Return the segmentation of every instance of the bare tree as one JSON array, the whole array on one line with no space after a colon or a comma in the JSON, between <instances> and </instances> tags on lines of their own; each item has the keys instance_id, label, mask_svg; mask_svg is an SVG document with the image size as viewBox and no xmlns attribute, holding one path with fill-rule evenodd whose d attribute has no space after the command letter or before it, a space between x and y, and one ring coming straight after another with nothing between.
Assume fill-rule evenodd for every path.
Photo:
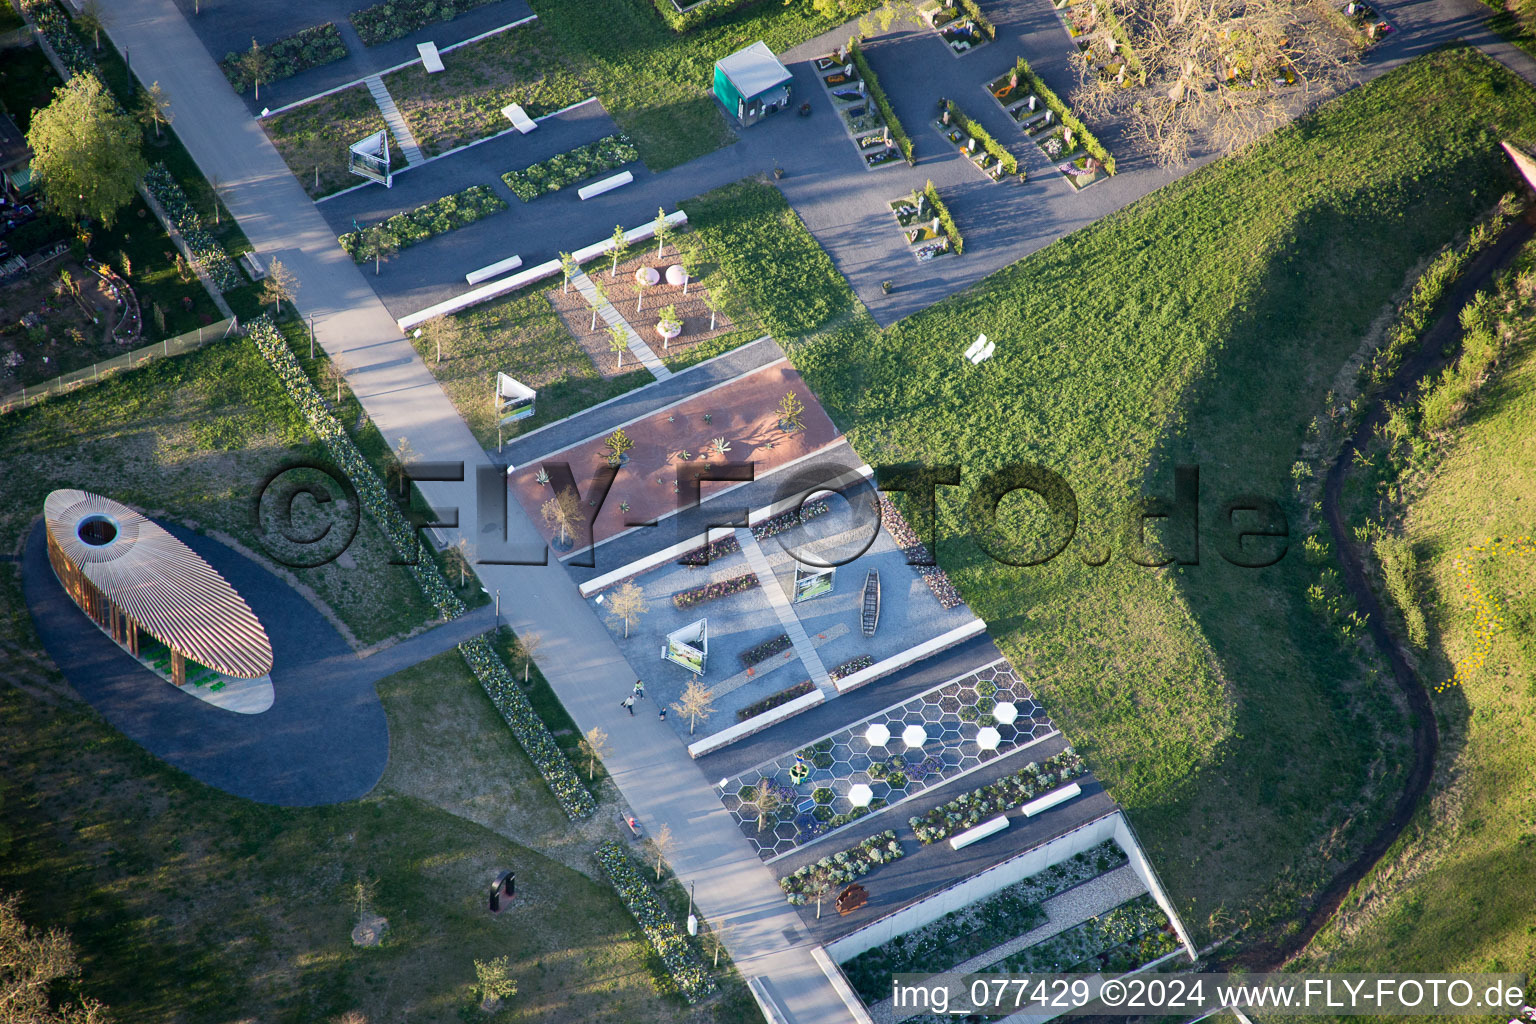
<instances>
[{"instance_id":1,"label":"bare tree","mask_svg":"<svg viewBox=\"0 0 1536 1024\"><path fill-rule=\"evenodd\" d=\"M522 634L517 638L518 652L524 663L524 683L528 682L530 670L537 652L543 642L543 635L535 631L529 631Z\"/></svg>"},{"instance_id":2,"label":"bare tree","mask_svg":"<svg viewBox=\"0 0 1536 1024\"><path fill-rule=\"evenodd\" d=\"M589 759L589 780L595 777L595 765L597 761L602 759L608 754L608 734L600 728L595 726L584 735L580 745L581 753Z\"/></svg>"},{"instance_id":3,"label":"bare tree","mask_svg":"<svg viewBox=\"0 0 1536 1024\"><path fill-rule=\"evenodd\" d=\"M685 688L678 701L671 705L674 710L690 718L690 735L692 735L699 718L706 717L714 711L713 699L714 695L711 689L700 682L698 676L694 676Z\"/></svg>"},{"instance_id":4,"label":"bare tree","mask_svg":"<svg viewBox=\"0 0 1536 1024\"><path fill-rule=\"evenodd\" d=\"M467 575L470 570L471 561L468 539L461 536L455 545L449 548L446 553L451 567L457 569L460 576L460 586L461 590L466 585Z\"/></svg>"},{"instance_id":5,"label":"bare tree","mask_svg":"<svg viewBox=\"0 0 1536 1024\"><path fill-rule=\"evenodd\" d=\"M80 1004L55 1007L50 991L57 982L78 977L80 973L75 951L67 934L59 928L41 932L28 926L20 917L18 896L0 896L0 1019L31 1024L106 1024L105 1007L91 999Z\"/></svg>"},{"instance_id":6,"label":"bare tree","mask_svg":"<svg viewBox=\"0 0 1536 1024\"><path fill-rule=\"evenodd\" d=\"M339 407L341 400L341 387L344 380L344 374L333 360L326 360L323 369L323 376L328 384L333 384L335 388L335 403Z\"/></svg>"},{"instance_id":7,"label":"bare tree","mask_svg":"<svg viewBox=\"0 0 1536 1024\"><path fill-rule=\"evenodd\" d=\"M622 622L626 640L634 622L638 621L649 609L642 589L632 582L626 582L607 597L607 605L609 621L614 624Z\"/></svg>"},{"instance_id":8,"label":"bare tree","mask_svg":"<svg viewBox=\"0 0 1536 1024\"><path fill-rule=\"evenodd\" d=\"M261 302L273 302L275 314L281 315L281 303L286 300L293 303L297 284L295 276L280 260L274 257L271 261L264 279L261 294Z\"/></svg>"},{"instance_id":9,"label":"bare tree","mask_svg":"<svg viewBox=\"0 0 1536 1024\"><path fill-rule=\"evenodd\" d=\"M147 127L152 126L158 139L161 134L161 126L171 124L174 119L169 98L160 86L157 80L141 90L136 111L139 120Z\"/></svg>"},{"instance_id":10,"label":"bare tree","mask_svg":"<svg viewBox=\"0 0 1536 1024\"><path fill-rule=\"evenodd\" d=\"M445 348L452 357L459 349L464 338L464 330L461 321L451 315L435 317L425 325L425 334L434 343L436 351L436 364L441 365Z\"/></svg>"},{"instance_id":11,"label":"bare tree","mask_svg":"<svg viewBox=\"0 0 1536 1024\"><path fill-rule=\"evenodd\" d=\"M829 870L824 866L818 865L809 872L805 879L805 886L808 893L816 898L817 918L821 917L822 902L834 887L834 883Z\"/></svg>"},{"instance_id":12,"label":"bare tree","mask_svg":"<svg viewBox=\"0 0 1536 1024\"><path fill-rule=\"evenodd\" d=\"M713 957L713 967L718 968L720 956L735 929L732 925L723 923L711 923L708 939Z\"/></svg>"},{"instance_id":13,"label":"bare tree","mask_svg":"<svg viewBox=\"0 0 1536 1024\"><path fill-rule=\"evenodd\" d=\"M400 436L395 447L396 462L394 467L398 482L402 498L408 493L409 477L407 470L407 465L417 459L417 453L406 436Z\"/></svg>"},{"instance_id":14,"label":"bare tree","mask_svg":"<svg viewBox=\"0 0 1536 1024\"><path fill-rule=\"evenodd\" d=\"M769 779L762 779L751 791L750 802L755 806L758 812L758 829L760 833L782 804L783 800L776 786Z\"/></svg>"},{"instance_id":15,"label":"bare tree","mask_svg":"<svg viewBox=\"0 0 1536 1024\"><path fill-rule=\"evenodd\" d=\"M668 825L663 824L651 839L651 843L657 858L656 867L656 881L661 882L664 861L676 847L676 840Z\"/></svg>"},{"instance_id":16,"label":"bare tree","mask_svg":"<svg viewBox=\"0 0 1536 1024\"><path fill-rule=\"evenodd\" d=\"M572 488L567 488L544 503L541 509L541 515L547 525L558 531L559 542L563 545L571 543L571 537L580 527L584 521L584 517L577 494Z\"/></svg>"}]
</instances>

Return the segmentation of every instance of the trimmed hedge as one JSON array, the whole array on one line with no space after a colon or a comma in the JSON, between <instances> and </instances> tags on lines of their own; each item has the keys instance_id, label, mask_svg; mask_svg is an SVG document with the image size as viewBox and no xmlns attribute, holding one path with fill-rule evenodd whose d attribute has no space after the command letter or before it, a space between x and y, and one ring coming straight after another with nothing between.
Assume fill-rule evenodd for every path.
<instances>
[{"instance_id":1,"label":"trimmed hedge","mask_svg":"<svg viewBox=\"0 0 1536 1024\"><path fill-rule=\"evenodd\" d=\"M487 185L476 185L411 210L394 215L383 222L383 226L394 238L399 248L405 248L444 233L463 227L487 216L508 209L508 204ZM337 239L355 262L362 263L371 258L363 252L362 232L347 232Z\"/></svg>"},{"instance_id":2,"label":"trimmed hedge","mask_svg":"<svg viewBox=\"0 0 1536 1024\"><path fill-rule=\"evenodd\" d=\"M833 886L847 885L867 874L877 866L900 859L904 852L892 829L866 838L856 847L825 857L811 865L804 866L779 880L780 887L787 895L787 901L794 905L804 905L809 895L811 874L819 870L828 871Z\"/></svg>"},{"instance_id":3,"label":"trimmed hedge","mask_svg":"<svg viewBox=\"0 0 1536 1024\"><path fill-rule=\"evenodd\" d=\"M751 648L741 654L740 658L744 666L750 667L776 655L792 648L792 641L788 634L780 635Z\"/></svg>"},{"instance_id":4,"label":"trimmed hedge","mask_svg":"<svg viewBox=\"0 0 1536 1024\"><path fill-rule=\"evenodd\" d=\"M1041 764L1032 762L1018 771L995 782L962 795L921 815L909 818L909 824L923 845L930 845L979 824L986 819L1005 812L1085 773L1087 769L1082 760L1070 746Z\"/></svg>"},{"instance_id":5,"label":"trimmed hedge","mask_svg":"<svg viewBox=\"0 0 1536 1024\"><path fill-rule=\"evenodd\" d=\"M270 61L270 69L262 84L267 84L291 77L307 70L343 59L349 53L334 23L326 22L272 42L263 49ZM243 52L231 51L218 64L235 91L242 93L252 88L253 83L240 66Z\"/></svg>"},{"instance_id":6,"label":"trimmed hedge","mask_svg":"<svg viewBox=\"0 0 1536 1024\"><path fill-rule=\"evenodd\" d=\"M853 38L850 42L849 52L853 63L866 84L868 96L874 103L888 127L891 138L900 150L909 165L914 165L913 143L902 126L878 81L877 77L862 53L858 38Z\"/></svg>"},{"instance_id":7,"label":"trimmed hedge","mask_svg":"<svg viewBox=\"0 0 1536 1024\"><path fill-rule=\"evenodd\" d=\"M528 202L589 178L593 178L640 159L638 151L625 134L617 133L535 164L519 171L508 171L501 176L504 183L521 200Z\"/></svg>"},{"instance_id":8,"label":"trimmed hedge","mask_svg":"<svg viewBox=\"0 0 1536 1024\"><path fill-rule=\"evenodd\" d=\"M963 237L959 231L946 204L942 200L933 182L929 179L926 183L923 193L935 211L952 250L957 256L965 251Z\"/></svg>"},{"instance_id":9,"label":"trimmed hedge","mask_svg":"<svg viewBox=\"0 0 1536 1024\"><path fill-rule=\"evenodd\" d=\"M757 3L764 0L704 0L683 13L672 0L652 0L657 12L674 32L682 33L732 11Z\"/></svg>"},{"instance_id":10,"label":"trimmed hedge","mask_svg":"<svg viewBox=\"0 0 1536 1024\"><path fill-rule=\"evenodd\" d=\"M992 22L986 17L974 0L959 0L959 5L982 33L991 41L996 41L996 29Z\"/></svg>"},{"instance_id":11,"label":"trimmed hedge","mask_svg":"<svg viewBox=\"0 0 1536 1024\"><path fill-rule=\"evenodd\" d=\"M447 21L494 0L387 0L382 3L351 13L349 19L366 46L373 46L400 38L431 24Z\"/></svg>"},{"instance_id":12,"label":"trimmed hedge","mask_svg":"<svg viewBox=\"0 0 1536 1024\"><path fill-rule=\"evenodd\" d=\"M183 238L193 258L203 269L213 283L221 292L240 287L243 282L238 272L217 240L202 226L200 217L180 186L162 162L150 168L144 176L143 183L146 189L158 202Z\"/></svg>"},{"instance_id":13,"label":"trimmed hedge","mask_svg":"<svg viewBox=\"0 0 1536 1024\"><path fill-rule=\"evenodd\" d=\"M968 135L978 140L986 151L997 159L1006 174L1018 174L1017 158L980 125L970 119L952 99L945 102L953 123Z\"/></svg>"},{"instance_id":14,"label":"trimmed hedge","mask_svg":"<svg viewBox=\"0 0 1536 1024\"><path fill-rule=\"evenodd\" d=\"M1115 159L1103 145L1087 128L1060 97L1051 90L1033 71L1025 58L1018 57L1015 68L1022 82L1027 84L1031 91L1040 96L1047 107L1055 113L1062 124L1071 129L1087 151L1101 162L1108 174L1115 175Z\"/></svg>"},{"instance_id":15,"label":"trimmed hedge","mask_svg":"<svg viewBox=\"0 0 1536 1024\"><path fill-rule=\"evenodd\" d=\"M691 1004L711 994L715 988L697 952L667 913L655 893L638 870L621 844L611 839L597 848L595 857L609 878L619 896L657 953L683 998Z\"/></svg>"},{"instance_id":16,"label":"trimmed hedge","mask_svg":"<svg viewBox=\"0 0 1536 1024\"><path fill-rule=\"evenodd\" d=\"M761 585L756 573L748 572L731 578L678 592L673 595L673 604L679 609L686 609L692 606L755 588Z\"/></svg>"},{"instance_id":17,"label":"trimmed hedge","mask_svg":"<svg viewBox=\"0 0 1536 1024\"><path fill-rule=\"evenodd\" d=\"M794 686L778 692L736 711L738 721L746 721L750 719L791 701L812 691L815 687L810 680L805 680Z\"/></svg>"}]
</instances>

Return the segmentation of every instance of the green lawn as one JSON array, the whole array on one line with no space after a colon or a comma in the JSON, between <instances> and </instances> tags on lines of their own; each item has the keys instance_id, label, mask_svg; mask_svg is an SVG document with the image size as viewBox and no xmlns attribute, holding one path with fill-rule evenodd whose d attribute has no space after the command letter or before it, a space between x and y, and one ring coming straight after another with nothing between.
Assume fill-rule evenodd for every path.
<instances>
[{"instance_id":1,"label":"green lawn","mask_svg":"<svg viewBox=\"0 0 1536 1024\"><path fill-rule=\"evenodd\" d=\"M1324 970L1531 970L1536 964L1536 934L1528 908L1511 894L1536 892L1536 821L1528 753L1536 736L1536 602L1529 585L1536 570L1536 554L1499 553L1487 560L1472 553L1470 577L1459 575L1454 563L1469 556L1465 546L1532 536L1531 494L1536 491L1536 348L1525 339L1506 353L1492 381L1469 408L1459 429L1421 448L1430 456L1400 478L1410 497L1405 505L1390 505L1391 519L1418 557L1417 591L1428 626L1428 649L1416 653L1426 685L1441 687L1452 677L1454 664L1477 654L1479 626L1464 588L1470 582L1499 603L1503 627L1492 636L1485 663L1456 685L1435 693L1442 749L1430 798L1381 867L1357 886L1329 927L1311 944L1304 968ZM1369 471L1356 471L1355 520L1375 514L1372 483L1400 477L1375 473L1387 460L1377 444ZM1512 301L1513 287L1496 299L1507 324L1523 328L1532 314L1530 299ZM1536 262L1536 249L1528 246L1518 268L1528 276Z\"/></svg>"},{"instance_id":2,"label":"green lawn","mask_svg":"<svg viewBox=\"0 0 1536 1024\"><path fill-rule=\"evenodd\" d=\"M737 240L761 267L758 249L785 243L816 310L808 314L802 292L763 285L749 297L766 322L795 328L787 340L793 361L864 458L876 466L911 461L962 466L966 487L940 491L940 560L1133 819L1200 940L1289 917L1371 833L1400 786L1407 725L1390 698L1390 683L1307 609L1303 593L1315 574L1297 556L1307 526L1292 506L1292 555L1270 570L1237 569L1219 558L1221 501L1244 492L1284 499L1294 491L1288 472L1338 370L1421 264L1515 182L1496 141L1536 129L1536 103L1526 87L1479 55L1457 51L1435 54L1351 93L1240 157L1209 166L882 333L846 294L839 300L830 259L809 253L766 185L738 185L687 207L699 234ZM962 501L983 473L1027 459L1061 473L1075 490L1082 522L1068 552L1042 568L1010 568L980 551ZM1124 509L1134 493L1170 495L1173 464L1200 465L1205 529L1199 567L1147 570L1125 558ZM1018 494L1004 499L999 519L1010 537L1041 539L1046 522ZM983 331L998 344L996 357L977 369L961 362L960 348ZM777 204L780 230L752 235L753 225ZM738 288L753 288L743 261Z\"/></svg>"}]
</instances>

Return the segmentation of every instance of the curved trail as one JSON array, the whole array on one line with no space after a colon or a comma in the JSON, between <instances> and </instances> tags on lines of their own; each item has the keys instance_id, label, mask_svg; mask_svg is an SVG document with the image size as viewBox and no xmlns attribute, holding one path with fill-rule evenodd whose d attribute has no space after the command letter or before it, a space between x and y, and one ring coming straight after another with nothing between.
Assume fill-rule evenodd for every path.
<instances>
[{"instance_id":1,"label":"curved trail","mask_svg":"<svg viewBox=\"0 0 1536 1024\"><path fill-rule=\"evenodd\" d=\"M1297 930L1276 941L1254 945L1222 961L1256 971L1277 970L1304 948L1331 918L1351 889L1375 866L1395 842L1413 816L1432 779L1438 747L1438 733L1433 705L1421 680L1410 667L1400 639L1387 629L1381 605L1368 583L1362 558L1350 539L1339 506L1343 483L1354 455L1382 419L1386 402L1400 402L1418 382L1446 361L1444 351L1460 334L1459 313L1475 294L1508 266L1536 232L1536 210L1528 210L1524 218L1510 225L1496 243L1478 255L1443 302L1443 311L1423 336L1418 350L1405 361L1370 413L1349 438L1326 475L1322 505L1346 584L1361 613L1368 616L1368 629L1375 645L1391 664L1393 677L1407 702L1413 722L1413 761L1401 797L1368 846L1321 891Z\"/></svg>"}]
</instances>

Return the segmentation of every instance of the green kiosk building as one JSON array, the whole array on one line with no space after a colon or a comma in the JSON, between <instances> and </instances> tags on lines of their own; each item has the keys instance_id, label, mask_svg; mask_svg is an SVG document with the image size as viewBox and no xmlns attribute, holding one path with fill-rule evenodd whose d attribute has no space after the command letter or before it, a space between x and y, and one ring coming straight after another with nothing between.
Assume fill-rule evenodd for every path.
<instances>
[{"instance_id":1,"label":"green kiosk building","mask_svg":"<svg viewBox=\"0 0 1536 1024\"><path fill-rule=\"evenodd\" d=\"M718 61L715 65L713 92L728 111L732 112L743 126L754 124L764 116L786 108L791 100L792 76L764 42L758 41Z\"/></svg>"}]
</instances>

